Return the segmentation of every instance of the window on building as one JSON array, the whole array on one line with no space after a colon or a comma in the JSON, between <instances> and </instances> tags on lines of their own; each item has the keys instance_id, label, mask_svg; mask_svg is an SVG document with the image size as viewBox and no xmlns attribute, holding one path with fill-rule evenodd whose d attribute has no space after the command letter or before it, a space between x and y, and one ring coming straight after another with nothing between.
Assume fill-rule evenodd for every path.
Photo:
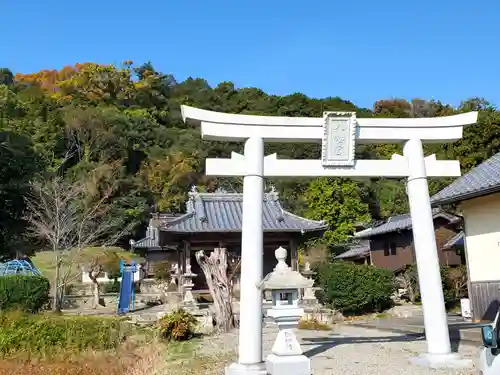
<instances>
[{"instance_id":1,"label":"window on building","mask_svg":"<svg viewBox=\"0 0 500 375\"><path fill-rule=\"evenodd\" d=\"M392 242L390 243L385 243L384 246L384 256L388 256L397 255L397 248L396 243Z\"/></svg>"}]
</instances>

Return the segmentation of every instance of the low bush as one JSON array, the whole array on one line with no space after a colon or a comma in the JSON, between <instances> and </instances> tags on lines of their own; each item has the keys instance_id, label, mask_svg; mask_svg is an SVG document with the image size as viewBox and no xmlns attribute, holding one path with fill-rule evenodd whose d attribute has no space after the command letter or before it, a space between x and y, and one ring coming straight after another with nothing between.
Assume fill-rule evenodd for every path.
<instances>
[{"instance_id":1,"label":"low bush","mask_svg":"<svg viewBox=\"0 0 500 375\"><path fill-rule=\"evenodd\" d=\"M47 305L49 301L50 283L46 278L38 276L14 275L0 277L0 311L19 310L29 312L37 312Z\"/></svg>"},{"instance_id":2,"label":"low bush","mask_svg":"<svg viewBox=\"0 0 500 375\"><path fill-rule=\"evenodd\" d=\"M161 338L167 340L181 341L188 340L193 337L198 323L197 319L192 314L182 309L177 310L169 313L159 320L158 325L159 334Z\"/></svg>"},{"instance_id":3,"label":"low bush","mask_svg":"<svg viewBox=\"0 0 500 375\"><path fill-rule=\"evenodd\" d=\"M353 315L371 312L379 312L391 306L392 302L391 298L395 291L396 286L394 276L391 271L368 265L358 265L346 262L335 262L333 263L323 264L318 268L317 281L322 290L319 296L325 304L330 305L339 310L345 315Z\"/></svg>"},{"instance_id":4,"label":"low bush","mask_svg":"<svg viewBox=\"0 0 500 375\"><path fill-rule=\"evenodd\" d=\"M126 338L127 328L121 319L113 317L99 317L65 316L50 313L44 314L27 314L20 312L0 313L0 355L7 356L17 353L29 353L39 355L51 355L62 351L79 352L87 350L105 350L115 348Z\"/></svg>"}]
</instances>

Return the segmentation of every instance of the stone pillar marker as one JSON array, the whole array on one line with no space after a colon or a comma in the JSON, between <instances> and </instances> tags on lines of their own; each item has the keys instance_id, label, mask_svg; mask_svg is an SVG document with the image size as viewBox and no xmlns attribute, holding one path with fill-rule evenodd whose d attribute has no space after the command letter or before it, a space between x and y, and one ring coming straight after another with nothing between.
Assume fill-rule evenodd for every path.
<instances>
[{"instance_id":1,"label":"stone pillar marker","mask_svg":"<svg viewBox=\"0 0 500 375\"><path fill-rule=\"evenodd\" d=\"M192 289L194 285L191 279L197 276L197 274L192 273L190 264L189 263L186 267L186 273L184 273L183 278L183 289L184 291L183 304L187 306L191 307L196 305L196 301L193 296L192 291Z\"/></svg>"},{"instance_id":2,"label":"stone pillar marker","mask_svg":"<svg viewBox=\"0 0 500 375\"><path fill-rule=\"evenodd\" d=\"M293 271L285 262L287 255L286 249L279 247L275 252L275 256L278 262L273 271L267 275L258 285L259 289L271 291L272 295L272 308L268 310L267 315L273 318L279 329L276 339L272 348L272 353L267 356L266 361L266 370L269 375L311 375L310 359L304 356L302 350L294 332L297 327L300 320L304 313L304 310L298 306L299 294L299 290L303 288L312 288L313 281L305 278L297 271Z\"/></svg>"},{"instance_id":3,"label":"stone pillar marker","mask_svg":"<svg viewBox=\"0 0 500 375\"><path fill-rule=\"evenodd\" d=\"M437 269L437 258L431 249L435 247L435 236L430 215L429 195L426 177L456 177L461 175L459 161L437 160L435 155L424 156L421 143L447 143L461 140L463 133L463 127L477 122L478 112L431 118L357 118L355 112L324 112L322 117L290 117L231 114L204 110L183 105L181 109L183 119L201 127L202 139L235 142L246 142L244 156L233 152L230 159L216 158L206 160L206 174L210 176L227 177L244 177L242 243L239 360L227 368L227 374L242 374L253 375L262 374L262 296L255 286L262 272L262 220L263 178L300 177L367 177L408 178L408 193L414 230L414 239L417 264L420 271L420 281L423 285L422 301L427 335L427 353L418 359L418 363L432 367L462 367L470 365L451 353L441 282ZM263 142L305 142L322 144L321 160L279 159L276 154L264 156ZM366 144L405 143L404 155L394 154L390 160L355 160L355 147L357 143Z\"/></svg>"}]
</instances>

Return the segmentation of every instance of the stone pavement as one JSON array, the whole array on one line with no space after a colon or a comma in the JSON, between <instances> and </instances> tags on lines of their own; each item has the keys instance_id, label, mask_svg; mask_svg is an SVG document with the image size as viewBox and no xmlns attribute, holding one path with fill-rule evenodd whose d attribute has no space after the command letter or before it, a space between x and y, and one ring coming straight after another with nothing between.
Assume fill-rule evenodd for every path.
<instances>
[{"instance_id":1,"label":"stone pavement","mask_svg":"<svg viewBox=\"0 0 500 375\"><path fill-rule=\"evenodd\" d=\"M360 375L391 375L395 374L416 375L468 375L477 374L477 369L473 368L460 370L446 369L435 370L415 365L409 362L408 358L425 352L426 346L423 334L401 334L340 324L331 331L312 331L298 330L297 335L301 343L304 354L311 358L313 373L315 375L339 374ZM202 344L194 355L217 355L217 353L231 353L236 356L238 336L236 331L218 336L208 336L204 339ZM268 354L274 341L277 330L274 326L267 326L264 331L264 357ZM465 358L476 359L480 347L463 343L457 350Z\"/></svg>"}]
</instances>

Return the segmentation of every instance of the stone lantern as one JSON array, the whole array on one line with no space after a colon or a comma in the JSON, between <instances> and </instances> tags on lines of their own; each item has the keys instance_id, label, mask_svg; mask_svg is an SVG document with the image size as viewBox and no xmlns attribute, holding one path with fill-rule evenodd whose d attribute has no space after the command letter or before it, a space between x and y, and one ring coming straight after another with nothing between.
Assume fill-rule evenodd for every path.
<instances>
[{"instance_id":1,"label":"stone lantern","mask_svg":"<svg viewBox=\"0 0 500 375\"><path fill-rule=\"evenodd\" d=\"M312 281L312 282L311 287L304 289L304 293L302 297L303 302L305 306L311 307L315 307L318 306L318 301L315 295L315 288L312 287L313 284L314 286L314 281L312 277L316 273L310 269L310 263L306 261L303 269L301 273L305 278Z\"/></svg>"},{"instance_id":2,"label":"stone lantern","mask_svg":"<svg viewBox=\"0 0 500 375\"><path fill-rule=\"evenodd\" d=\"M310 360L303 353L294 331L305 311L298 306L299 294L300 289L312 287L313 281L304 277L298 272L291 269L285 262L287 255L286 249L280 247L275 251L275 255L278 262L273 271L267 275L258 285L259 289L263 291L270 291L272 295L272 308L268 310L267 316L272 317L276 323L279 329L276 339L272 348L272 353L266 357L266 369L268 374L275 375L281 374L292 375L311 375Z\"/></svg>"}]
</instances>

